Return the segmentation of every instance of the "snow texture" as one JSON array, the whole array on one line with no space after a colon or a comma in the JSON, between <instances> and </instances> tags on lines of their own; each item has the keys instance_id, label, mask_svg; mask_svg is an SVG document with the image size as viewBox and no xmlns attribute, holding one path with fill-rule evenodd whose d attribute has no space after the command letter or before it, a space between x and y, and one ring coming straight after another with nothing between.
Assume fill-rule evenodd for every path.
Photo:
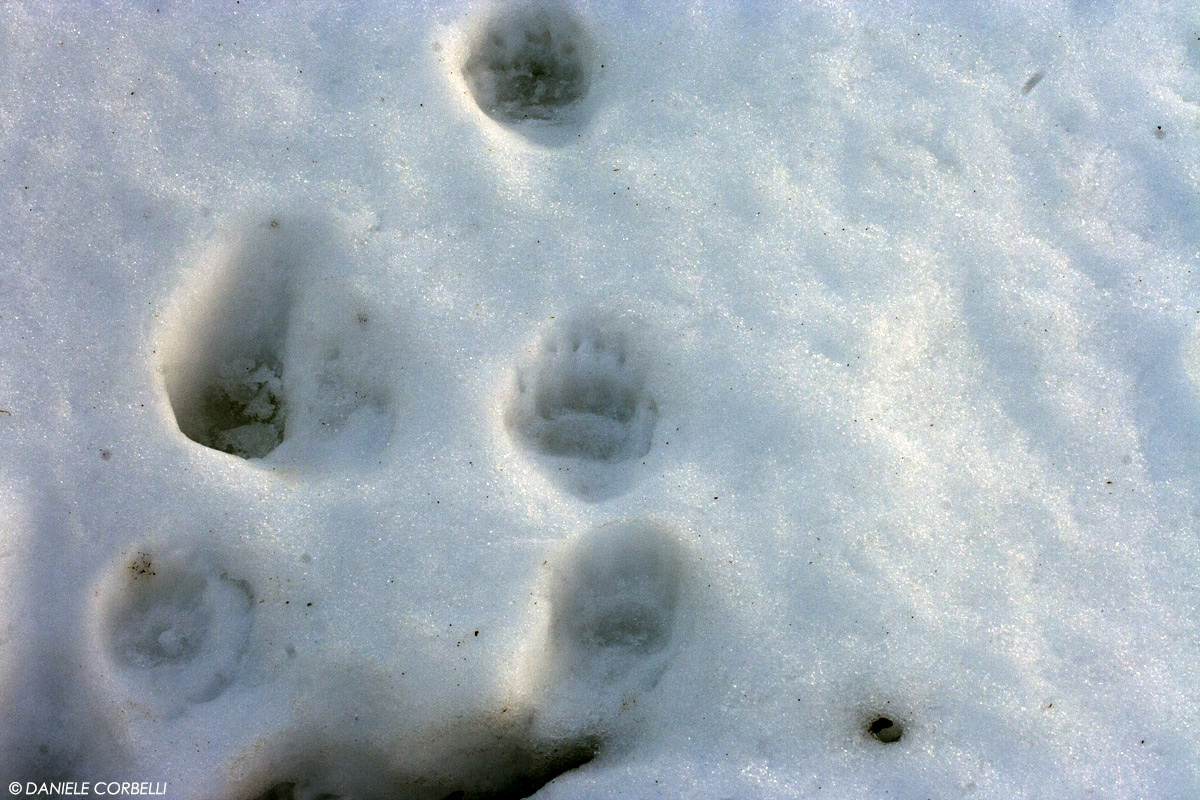
<instances>
[{"instance_id":1,"label":"snow texture","mask_svg":"<svg viewBox=\"0 0 1200 800\"><path fill-rule=\"evenodd\" d=\"M0 786L15 781L165 781L171 800L364 800L368 798L1186 798L1200 793L1200 355L1200 12L1194 2L863 3L573 2L240 3L0 4L0 771Z\"/></svg>"}]
</instances>

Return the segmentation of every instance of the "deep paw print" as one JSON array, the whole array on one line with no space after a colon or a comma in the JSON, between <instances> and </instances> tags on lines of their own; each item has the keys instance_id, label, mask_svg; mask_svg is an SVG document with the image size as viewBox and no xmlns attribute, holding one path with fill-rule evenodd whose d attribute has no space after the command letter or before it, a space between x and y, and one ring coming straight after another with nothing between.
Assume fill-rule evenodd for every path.
<instances>
[{"instance_id":1,"label":"deep paw print","mask_svg":"<svg viewBox=\"0 0 1200 800\"><path fill-rule=\"evenodd\" d=\"M287 423L287 398L284 383L285 350L291 302L290 291L291 278L304 262L306 246L293 238L278 220L272 220L240 237L219 243L201 258L206 285L189 295L174 316L172 328L161 347L165 385L175 420L184 435L204 446L249 459L267 457L284 439Z\"/></svg>"},{"instance_id":2,"label":"deep paw print","mask_svg":"<svg viewBox=\"0 0 1200 800\"><path fill-rule=\"evenodd\" d=\"M393 395L387 376L394 372L389 353L380 353L371 343L392 340L388 332L379 334L380 317L359 288L342 276L341 251L329 243L337 239L324 226L308 221L274 218L214 248L202 258L204 286L186 294L162 348L164 381L171 409L181 433L201 445L250 460L294 452L293 461L325 461L344 448L359 453L387 442L395 415ZM345 448L330 440L346 436Z\"/></svg>"}]
</instances>

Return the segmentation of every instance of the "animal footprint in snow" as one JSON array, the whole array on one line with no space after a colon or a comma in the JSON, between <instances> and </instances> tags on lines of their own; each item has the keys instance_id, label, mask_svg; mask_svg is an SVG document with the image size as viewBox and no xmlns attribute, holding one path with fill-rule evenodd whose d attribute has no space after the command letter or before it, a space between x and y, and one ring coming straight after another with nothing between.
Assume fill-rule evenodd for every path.
<instances>
[{"instance_id":1,"label":"animal footprint in snow","mask_svg":"<svg viewBox=\"0 0 1200 800\"><path fill-rule=\"evenodd\" d=\"M623 332L588 319L560 325L548 333L534 357L517 369L516 387L505 416L506 426L517 441L529 451L549 458L548 471L561 474L569 489L587 499L603 499L620 489L620 463L642 458L650 451L658 410L654 397L646 390L644 376Z\"/></svg>"},{"instance_id":2,"label":"animal footprint in snow","mask_svg":"<svg viewBox=\"0 0 1200 800\"><path fill-rule=\"evenodd\" d=\"M555 565L549 593L550 612L547 653L549 682L546 711L554 718L603 719L617 713L622 704L655 687L670 664L679 643L685 568L681 545L673 530L652 521L636 520L609 524L571 543L565 555Z\"/></svg>"},{"instance_id":3,"label":"animal footprint in snow","mask_svg":"<svg viewBox=\"0 0 1200 800\"><path fill-rule=\"evenodd\" d=\"M369 297L370 291L351 279L340 277L321 278L299 291L288 343L289 424L296 433L283 449L291 460L329 464L338 460L344 468L365 463L388 442L395 422L399 400L393 379L404 372L395 343L402 338L391 322L393 315Z\"/></svg>"},{"instance_id":4,"label":"animal footprint in snow","mask_svg":"<svg viewBox=\"0 0 1200 800\"><path fill-rule=\"evenodd\" d=\"M202 258L204 286L184 296L161 348L163 373L169 404L181 432L199 444L247 459L331 460L344 448L357 453L386 444L394 417L393 396L388 376L394 373L386 344L392 337L367 299L368 294L347 278L331 233L310 222L274 219L245 234L220 243ZM344 434L347 441L333 444L330 440Z\"/></svg>"},{"instance_id":5,"label":"animal footprint in snow","mask_svg":"<svg viewBox=\"0 0 1200 800\"><path fill-rule=\"evenodd\" d=\"M471 94L482 111L492 118L543 144L563 144L587 116L585 102L592 82L594 49L591 38L570 10L552 2L498 7L478 28L468 46L462 73Z\"/></svg>"},{"instance_id":6,"label":"animal footprint in snow","mask_svg":"<svg viewBox=\"0 0 1200 800\"><path fill-rule=\"evenodd\" d=\"M205 257L207 292L190 292L173 320L172 331L161 347L166 388L176 422L185 436L205 446L245 458L262 458L275 449L284 439L287 407L283 373L287 328L290 308L289 286L291 277L303 261L305 248L279 231L278 223L235 241L224 242Z\"/></svg>"},{"instance_id":7,"label":"animal footprint in snow","mask_svg":"<svg viewBox=\"0 0 1200 800\"><path fill-rule=\"evenodd\" d=\"M205 558L162 553L153 547L124 557L105 579L100 591L97 626L107 658L138 696L147 688L165 702L180 700L196 703L214 699L230 684L248 640L251 624L251 591L245 582L234 579Z\"/></svg>"}]
</instances>

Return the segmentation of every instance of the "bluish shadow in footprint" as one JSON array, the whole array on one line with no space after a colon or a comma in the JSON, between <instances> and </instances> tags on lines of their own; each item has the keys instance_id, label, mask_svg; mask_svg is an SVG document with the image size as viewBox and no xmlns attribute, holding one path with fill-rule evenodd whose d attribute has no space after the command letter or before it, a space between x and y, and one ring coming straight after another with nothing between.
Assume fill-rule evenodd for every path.
<instances>
[{"instance_id":1,"label":"bluish shadow in footprint","mask_svg":"<svg viewBox=\"0 0 1200 800\"><path fill-rule=\"evenodd\" d=\"M549 589L550 614L545 674L545 705L542 709L555 726L607 728L624 709L655 688L673 660L682 640L683 601L685 596L685 558L680 540L672 529L655 521L639 519L611 523L571 542L565 553L552 564L553 576Z\"/></svg>"},{"instance_id":2,"label":"bluish shadow in footprint","mask_svg":"<svg viewBox=\"0 0 1200 800\"><path fill-rule=\"evenodd\" d=\"M180 703L202 703L215 699L232 683L249 639L252 620L252 591L247 583L230 576L209 556L175 553L149 546L124 553L120 562L109 571L97 593L98 605L97 622L104 652L129 691L147 704L173 707Z\"/></svg>"}]
</instances>

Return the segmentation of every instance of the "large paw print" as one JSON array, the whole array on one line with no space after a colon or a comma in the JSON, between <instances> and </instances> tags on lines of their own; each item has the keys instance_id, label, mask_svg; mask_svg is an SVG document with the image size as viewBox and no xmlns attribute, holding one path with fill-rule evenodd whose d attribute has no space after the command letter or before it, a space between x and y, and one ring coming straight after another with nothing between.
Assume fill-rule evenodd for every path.
<instances>
[{"instance_id":1,"label":"large paw print","mask_svg":"<svg viewBox=\"0 0 1200 800\"><path fill-rule=\"evenodd\" d=\"M286 236L277 221L236 240L223 243L204 257L207 287L176 314L171 334L162 347L165 384L175 419L183 434L202 445L248 459L266 457L284 440L287 408L283 379L284 357L290 305L289 280L303 257L303 248Z\"/></svg>"},{"instance_id":2,"label":"large paw print","mask_svg":"<svg viewBox=\"0 0 1200 800\"><path fill-rule=\"evenodd\" d=\"M345 451L360 457L386 445L395 419L395 399L390 376L395 372L391 349L376 346L394 340L393 331L363 291L344 275L341 250L328 242L336 238L312 222L274 218L213 249L202 260L204 286L188 294L172 320L172 328L163 346L163 371L169 403L181 433L201 445L247 459L274 458L294 462L345 462Z\"/></svg>"},{"instance_id":3,"label":"large paw print","mask_svg":"<svg viewBox=\"0 0 1200 800\"><path fill-rule=\"evenodd\" d=\"M650 520L628 520L607 524L567 543L562 553L550 559L551 576L547 594L550 610L545 645L530 665L527 679L541 728L558 734L589 732L597 736L601 750L636 732L638 716L627 711L647 702L688 637L687 568L685 550L676 533L668 527Z\"/></svg>"}]
</instances>

